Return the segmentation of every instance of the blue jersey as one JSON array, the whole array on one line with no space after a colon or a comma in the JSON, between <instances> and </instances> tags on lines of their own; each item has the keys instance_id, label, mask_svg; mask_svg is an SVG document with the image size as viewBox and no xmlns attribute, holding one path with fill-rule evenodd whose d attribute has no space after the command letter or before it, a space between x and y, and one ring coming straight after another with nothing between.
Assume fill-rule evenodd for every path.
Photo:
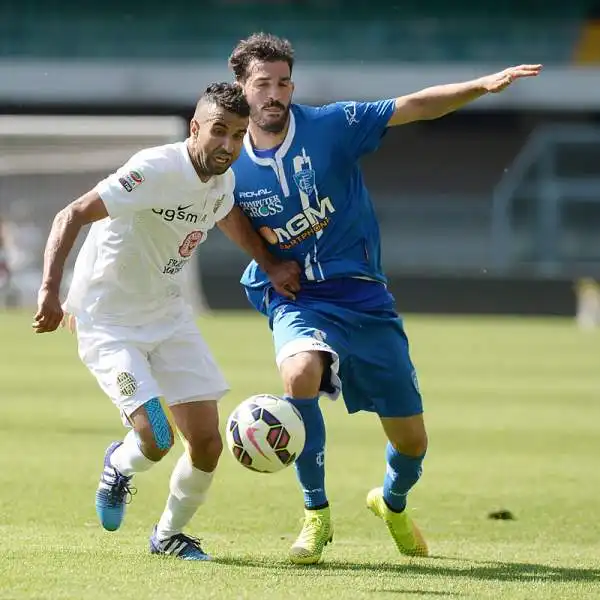
<instances>
[{"instance_id":1,"label":"blue jersey","mask_svg":"<svg viewBox=\"0 0 600 600\"><path fill-rule=\"evenodd\" d=\"M255 151L247 135L241 155L232 167L236 177L235 200L267 243L271 253L283 259L298 261L303 270L302 291L342 298L379 306L391 299L384 286L386 281L381 264L380 234L371 199L357 162L365 154L376 150L394 110L394 99L376 102L341 102L319 107L292 104L288 132L282 144L271 151ZM244 272L241 283L248 288L261 288L268 284L268 277L253 261ZM373 301L373 281L378 282L380 300ZM349 286L348 278L356 283Z\"/></svg>"}]
</instances>

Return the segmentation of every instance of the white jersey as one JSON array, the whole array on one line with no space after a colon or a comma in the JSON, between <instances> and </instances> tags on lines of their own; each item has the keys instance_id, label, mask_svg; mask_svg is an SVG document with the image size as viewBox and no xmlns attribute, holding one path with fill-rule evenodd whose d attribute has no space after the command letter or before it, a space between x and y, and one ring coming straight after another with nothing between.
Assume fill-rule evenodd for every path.
<instances>
[{"instance_id":1,"label":"white jersey","mask_svg":"<svg viewBox=\"0 0 600 600\"><path fill-rule=\"evenodd\" d=\"M93 224L76 260L72 282L64 309L78 318L125 325L143 325L172 311L182 303L181 273L197 246L205 241L208 231L233 208L234 175L231 170L204 183L200 180L189 157L186 141L143 150L136 154L122 167L98 184L95 189L105 203L109 217Z\"/></svg>"}]
</instances>

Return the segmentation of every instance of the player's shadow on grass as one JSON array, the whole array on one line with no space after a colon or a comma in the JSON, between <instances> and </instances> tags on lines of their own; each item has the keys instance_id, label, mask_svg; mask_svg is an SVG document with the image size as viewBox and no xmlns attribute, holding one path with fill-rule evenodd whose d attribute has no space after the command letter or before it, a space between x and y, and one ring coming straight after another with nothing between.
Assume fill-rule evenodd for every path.
<instances>
[{"instance_id":1,"label":"player's shadow on grass","mask_svg":"<svg viewBox=\"0 0 600 600\"><path fill-rule=\"evenodd\" d=\"M443 557L439 556L411 562L400 562L396 564L385 563L381 564L371 563L332 561L306 567L292 565L284 562L274 563L252 559L229 557L217 558L215 562L234 566L271 569L292 570L299 572L313 573L318 571L324 574L340 571L405 573L412 575L422 575L430 577L444 577L467 578L486 581L511 582L528 582L532 581L553 582L600 582L600 569L562 567L531 563L527 563L492 561L486 562L470 560L466 558ZM443 564L447 560L464 562L462 566Z\"/></svg>"}]
</instances>

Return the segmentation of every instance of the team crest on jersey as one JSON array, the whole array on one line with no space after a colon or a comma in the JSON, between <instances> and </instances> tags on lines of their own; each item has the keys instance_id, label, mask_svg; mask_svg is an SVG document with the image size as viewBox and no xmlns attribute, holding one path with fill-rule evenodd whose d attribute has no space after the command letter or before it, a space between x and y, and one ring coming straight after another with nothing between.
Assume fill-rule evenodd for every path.
<instances>
[{"instance_id":1,"label":"team crest on jersey","mask_svg":"<svg viewBox=\"0 0 600 600\"><path fill-rule=\"evenodd\" d=\"M215 202L213 208L213 213L216 214L217 212L222 206L225 200L225 196L224 194L215 200Z\"/></svg>"},{"instance_id":2,"label":"team crest on jersey","mask_svg":"<svg viewBox=\"0 0 600 600\"><path fill-rule=\"evenodd\" d=\"M131 397L136 393L137 389L137 381L131 373L127 372L122 372L117 375L116 379L117 385L119 389L120 394L125 397Z\"/></svg>"},{"instance_id":3,"label":"team crest on jersey","mask_svg":"<svg viewBox=\"0 0 600 600\"><path fill-rule=\"evenodd\" d=\"M298 171L293 174L293 178L299 190L305 194L310 195L312 194L315 188L315 181L316 177L314 169L305 167Z\"/></svg>"},{"instance_id":4,"label":"team crest on jersey","mask_svg":"<svg viewBox=\"0 0 600 600\"><path fill-rule=\"evenodd\" d=\"M197 230L189 233L186 237L182 243L179 248L179 253L182 257L186 258L190 257L195 249L201 242L204 236L204 232Z\"/></svg>"}]
</instances>

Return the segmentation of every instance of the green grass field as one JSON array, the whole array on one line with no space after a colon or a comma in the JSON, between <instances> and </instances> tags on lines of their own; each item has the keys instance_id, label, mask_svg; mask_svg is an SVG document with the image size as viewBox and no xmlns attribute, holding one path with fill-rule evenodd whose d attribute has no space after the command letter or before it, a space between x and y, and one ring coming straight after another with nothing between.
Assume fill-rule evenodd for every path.
<instances>
[{"instance_id":1,"label":"green grass field","mask_svg":"<svg viewBox=\"0 0 600 600\"><path fill-rule=\"evenodd\" d=\"M76 357L75 339L64 331L37 337L29 331L30 315L0 313L0 596L1 600L64 599L104 600L281 598L358 599L362 598L600 599L600 334L579 332L572 320L538 319L407 317L406 323L426 402L430 447L422 480L411 496L410 509L429 539L434 558L410 560L397 555L385 529L364 507L365 494L383 480L384 439L374 416L347 416L342 403L322 402L328 426L328 487L337 529L322 566L301 568L286 564L286 552L299 529L302 505L292 469L272 476L247 472L224 453L210 498L192 522L191 533L200 536L216 561L207 565L153 557L147 553L147 538L165 502L169 474L181 446L152 471L136 478L137 493L121 531L111 534L100 530L92 502L105 446L124 434L117 412ZM265 321L249 314L216 314L201 320L201 327L233 387L222 406L223 421L236 403L252 393L280 391ZM516 521L488 520L488 512L503 508L513 511Z\"/></svg>"}]
</instances>

